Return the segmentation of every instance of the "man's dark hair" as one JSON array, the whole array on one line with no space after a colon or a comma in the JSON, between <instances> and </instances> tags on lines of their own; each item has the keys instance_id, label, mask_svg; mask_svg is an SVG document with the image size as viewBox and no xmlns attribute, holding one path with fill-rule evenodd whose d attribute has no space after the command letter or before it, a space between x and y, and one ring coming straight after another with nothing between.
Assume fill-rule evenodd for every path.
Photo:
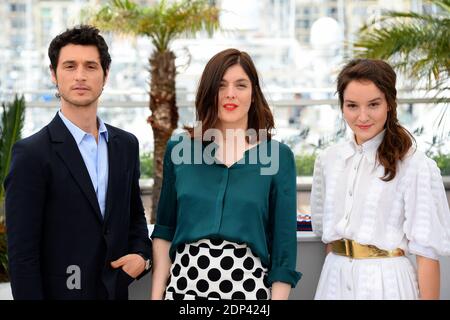
<instances>
[{"instance_id":1,"label":"man's dark hair","mask_svg":"<svg viewBox=\"0 0 450 320\"><path fill-rule=\"evenodd\" d=\"M93 26L85 25L81 25L70 29L68 29L54 38L49 45L48 54L51 63L50 67L56 72L60 52L61 48L69 44L84 45L92 45L96 46L99 52L101 65L105 76L111 62L111 58L108 51L108 47L103 37L99 34L99 30Z\"/></svg>"}]
</instances>

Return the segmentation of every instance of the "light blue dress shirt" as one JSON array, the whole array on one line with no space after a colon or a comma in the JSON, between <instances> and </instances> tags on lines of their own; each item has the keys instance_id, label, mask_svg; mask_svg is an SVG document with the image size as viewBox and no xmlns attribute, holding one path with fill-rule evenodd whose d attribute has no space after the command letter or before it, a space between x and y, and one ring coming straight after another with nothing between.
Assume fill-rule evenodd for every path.
<instances>
[{"instance_id":1,"label":"light blue dress shirt","mask_svg":"<svg viewBox=\"0 0 450 320\"><path fill-rule=\"evenodd\" d=\"M97 118L99 126L98 131L98 145L93 135L84 131L78 127L69 120L59 110L58 114L74 138L76 142L90 176L92 184L97 196L97 198L102 216L104 217L105 211L106 196L108 181L108 151L107 147L108 137L108 132L106 126L100 118Z\"/></svg>"}]
</instances>

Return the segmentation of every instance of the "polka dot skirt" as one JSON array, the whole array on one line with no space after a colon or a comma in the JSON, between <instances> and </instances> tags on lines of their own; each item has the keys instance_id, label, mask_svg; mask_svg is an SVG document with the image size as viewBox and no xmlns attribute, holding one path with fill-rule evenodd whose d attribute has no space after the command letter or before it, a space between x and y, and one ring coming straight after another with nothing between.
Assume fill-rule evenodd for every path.
<instances>
[{"instance_id":1,"label":"polka dot skirt","mask_svg":"<svg viewBox=\"0 0 450 320\"><path fill-rule=\"evenodd\" d=\"M259 258L255 256L246 244L239 244L217 239L203 239L193 243L179 246L176 253L175 260L171 267L165 298L167 300L223 299L228 300L236 299L249 300L265 300L270 299L270 288L266 285L267 269L263 267Z\"/></svg>"}]
</instances>

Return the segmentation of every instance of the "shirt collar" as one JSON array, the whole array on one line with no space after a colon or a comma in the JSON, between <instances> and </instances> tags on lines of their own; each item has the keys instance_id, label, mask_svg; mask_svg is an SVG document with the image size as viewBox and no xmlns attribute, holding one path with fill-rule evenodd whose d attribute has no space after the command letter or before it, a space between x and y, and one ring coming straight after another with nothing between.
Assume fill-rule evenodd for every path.
<instances>
[{"instance_id":1,"label":"shirt collar","mask_svg":"<svg viewBox=\"0 0 450 320\"><path fill-rule=\"evenodd\" d=\"M106 126L102 120L98 117L97 118L98 126L98 131L100 135L104 135L106 142L108 142L109 136L108 137L108 132Z\"/></svg>"},{"instance_id":2,"label":"shirt collar","mask_svg":"<svg viewBox=\"0 0 450 320\"><path fill-rule=\"evenodd\" d=\"M59 109L58 114L74 138L78 146L80 144L84 137L84 136L88 134L88 133L84 131L77 126L63 115L61 111ZM108 132L106 126L102 120L98 117L97 118L99 136L102 135L104 136L107 142L108 142Z\"/></svg>"},{"instance_id":3,"label":"shirt collar","mask_svg":"<svg viewBox=\"0 0 450 320\"><path fill-rule=\"evenodd\" d=\"M375 164L377 151L385 135L385 129L374 137L360 145L358 145L355 139L355 136L352 131L349 139L345 145L342 154L343 159L345 160L352 156L357 152L365 154L367 160L371 165Z\"/></svg>"}]
</instances>

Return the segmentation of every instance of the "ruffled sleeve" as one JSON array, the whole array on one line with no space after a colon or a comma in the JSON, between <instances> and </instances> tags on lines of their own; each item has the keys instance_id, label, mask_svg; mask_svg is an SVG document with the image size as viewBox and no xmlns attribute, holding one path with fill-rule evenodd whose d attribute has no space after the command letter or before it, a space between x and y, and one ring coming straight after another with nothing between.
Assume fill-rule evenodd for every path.
<instances>
[{"instance_id":1,"label":"ruffled sleeve","mask_svg":"<svg viewBox=\"0 0 450 320\"><path fill-rule=\"evenodd\" d=\"M311 193L311 198L310 202L311 206L311 216L312 228L315 234L321 237L323 233L323 214L324 210L325 188L325 179L324 177L321 156L319 155L316 159L314 167L313 179Z\"/></svg>"},{"instance_id":2,"label":"ruffled sleeve","mask_svg":"<svg viewBox=\"0 0 450 320\"><path fill-rule=\"evenodd\" d=\"M405 220L403 228L409 242L408 247L410 253L437 260L439 256L446 256L450 255L450 213L445 190L439 169L434 161L423 155L419 155L418 160L411 164L412 166L407 174L407 185L405 193Z\"/></svg>"}]
</instances>

